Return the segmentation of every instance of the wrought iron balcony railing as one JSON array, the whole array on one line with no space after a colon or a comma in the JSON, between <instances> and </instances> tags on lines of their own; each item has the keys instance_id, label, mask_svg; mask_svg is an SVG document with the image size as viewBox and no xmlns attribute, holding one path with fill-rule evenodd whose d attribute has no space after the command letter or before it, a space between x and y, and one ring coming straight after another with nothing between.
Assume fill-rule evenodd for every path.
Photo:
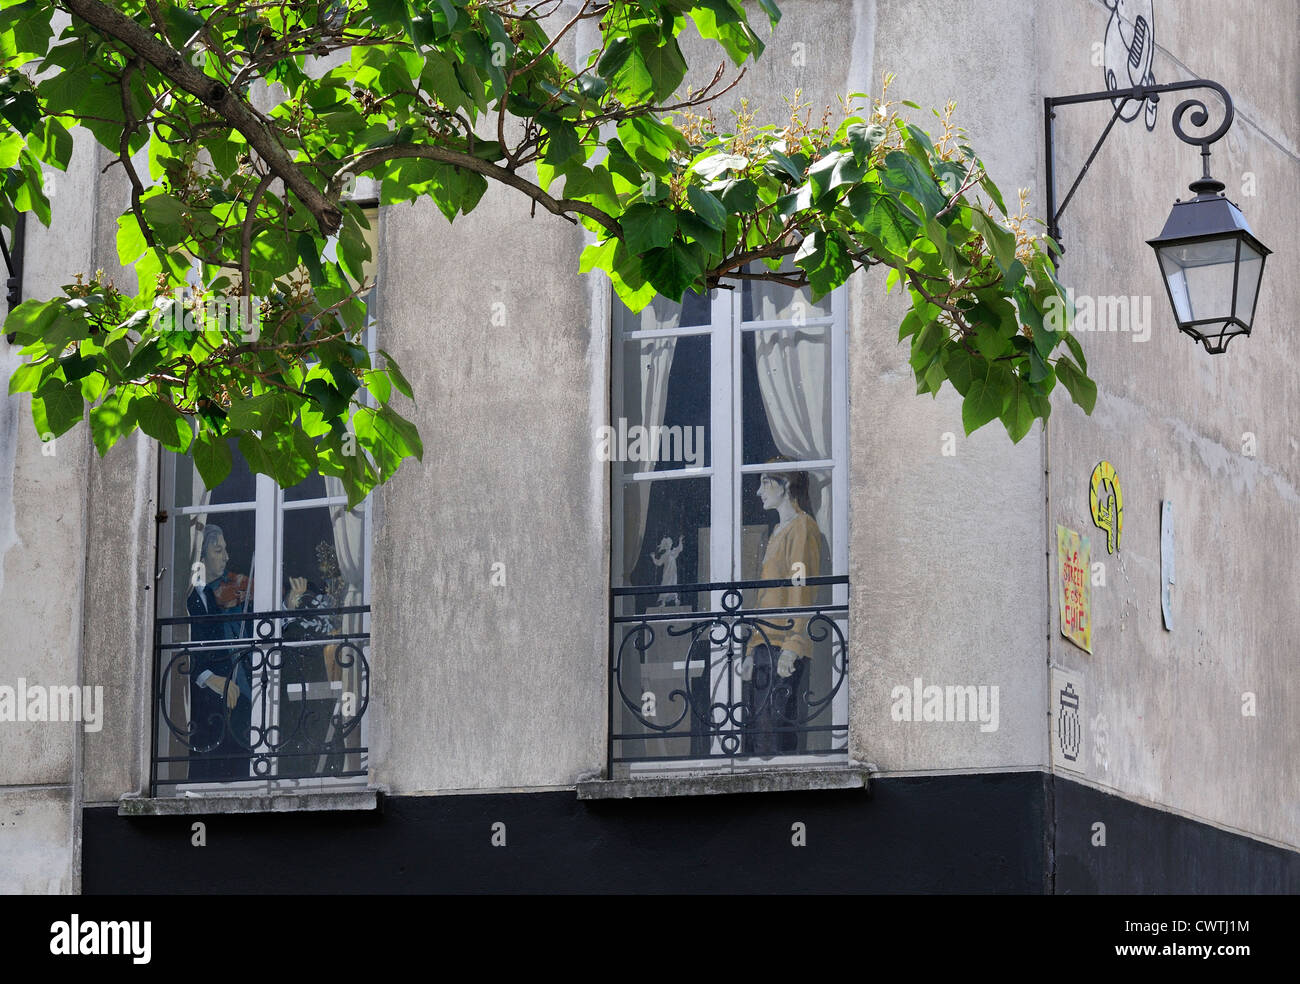
<instances>
[{"instance_id":1,"label":"wrought iron balcony railing","mask_svg":"<svg viewBox=\"0 0 1300 984\"><path fill-rule=\"evenodd\" d=\"M848 576L819 576L795 580L757 580L665 586L618 587L611 590L611 614L609 750L610 776L630 774L635 762L668 766L800 762L804 756L847 756L847 648ZM677 604L654 606L654 595Z\"/></svg>"},{"instance_id":2,"label":"wrought iron balcony railing","mask_svg":"<svg viewBox=\"0 0 1300 984\"><path fill-rule=\"evenodd\" d=\"M218 784L248 782L302 785L304 780L364 778L368 767L363 725L369 702L369 606L353 606L163 618L156 621L154 646L151 790L183 791Z\"/></svg>"}]
</instances>

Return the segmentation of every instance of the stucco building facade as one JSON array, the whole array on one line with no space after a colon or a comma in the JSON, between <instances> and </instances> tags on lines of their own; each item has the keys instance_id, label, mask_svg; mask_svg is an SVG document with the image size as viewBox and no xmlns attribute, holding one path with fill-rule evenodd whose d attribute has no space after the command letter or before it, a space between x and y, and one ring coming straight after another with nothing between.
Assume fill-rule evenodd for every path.
<instances>
[{"instance_id":1,"label":"stucco building facade","mask_svg":"<svg viewBox=\"0 0 1300 984\"><path fill-rule=\"evenodd\" d=\"M614 768L611 735L627 725L611 666L626 602L613 587L657 583L628 573L659 540L652 502L636 524L620 464L602 460L595 436L632 406L619 365L630 340L606 279L577 272L584 231L544 215L529 221L522 197L493 186L474 213L449 224L431 203L376 208L375 332L412 381L425 454L371 496L364 519L365 723L347 756L352 779L249 784L224 795L157 783L158 625L178 510L174 461L141 433L99 458L84 427L43 447L20 397L7 397L0 421L0 684L103 686L102 727L38 721L0 722L0 889L11 892L359 890L717 890L759 888L889 891L1295 891L1300 884L1300 681L1293 669L1300 589L1300 402L1291 319L1300 289L1289 268L1300 218L1300 14L1286 0L1222 3L1120 3L1127 26L1143 17L1154 79L1214 78L1233 94L1237 120L1213 151L1215 172L1273 254L1267 265L1252 334L1212 357L1176 331L1148 240L1201 167L1196 152L1170 132L1174 97L1117 125L1064 214L1062 279L1081 297L1127 300L1125 318L1079 335L1100 395L1090 417L1057 392L1050 421L1014 446L996 423L965 437L956 393L920 398L897 329L906 305L877 269L859 274L810 316L827 341L825 448L798 456L822 483L825 595L845 644L827 756L703 766ZM936 108L955 98L959 119L1002 189L1028 188L1036 215L1044 202L1043 97L1103 89L1113 11L1099 0L1027 5L1006 0L789 0L770 48L725 101L780 121L796 88L817 108L896 76L890 95ZM23 296L49 297L75 272L117 268L113 233L127 193L82 141L55 198L52 228L27 227ZM741 557L773 523L743 512L762 472L738 450L729 490L737 565L723 572L697 521L662 525L700 584L758 577ZM1056 526L1090 537L1091 653L1061 636ZM1061 109L1055 130L1058 194L1068 187L1112 113L1103 103ZM1123 530L1114 553L1090 513L1089 482L1099 461L1111 462L1122 490ZM911 720L930 686L978 688L988 714L973 720ZM731 409L715 380L702 399L714 452ZM1172 502L1170 625L1162 614L1162 507ZM726 339L752 318L721 324L715 303L705 318L715 371ZM716 58L697 39L685 49L695 78L711 76ZM735 345L734 408L772 405L742 394L745 348ZM0 346L7 376L20 362L15 348ZM193 823L206 824L207 847L192 845ZM700 591L695 612L721 601Z\"/></svg>"}]
</instances>

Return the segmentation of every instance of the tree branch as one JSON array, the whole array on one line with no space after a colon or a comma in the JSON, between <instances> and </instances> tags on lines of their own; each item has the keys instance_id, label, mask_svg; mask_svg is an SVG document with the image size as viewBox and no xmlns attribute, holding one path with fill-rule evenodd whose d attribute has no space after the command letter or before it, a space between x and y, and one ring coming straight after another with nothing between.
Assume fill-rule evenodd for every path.
<instances>
[{"instance_id":1,"label":"tree branch","mask_svg":"<svg viewBox=\"0 0 1300 984\"><path fill-rule=\"evenodd\" d=\"M246 310L240 312L246 320L251 320L251 315L247 309L251 302L251 256L252 228L256 218L256 212L263 194L276 177L269 171L260 180L253 192L247 205L241 229L241 245L240 264L242 303Z\"/></svg>"},{"instance_id":2,"label":"tree branch","mask_svg":"<svg viewBox=\"0 0 1300 984\"><path fill-rule=\"evenodd\" d=\"M121 43L152 65L166 78L213 109L241 133L270 169L311 212L323 234L330 236L338 230L342 219L342 211L311 183L246 102L225 86L191 65L187 58L117 10L97 0L62 0L67 9L97 29L100 33Z\"/></svg>"},{"instance_id":3,"label":"tree branch","mask_svg":"<svg viewBox=\"0 0 1300 984\"><path fill-rule=\"evenodd\" d=\"M421 158L453 165L493 179L522 192L555 215L568 218L567 213L574 212L585 215L598 223L612 236L623 239L622 228L614 218L590 203L572 199L556 199L544 192L540 187L517 174L496 164L460 151L429 145L399 144L362 152L344 161L329 186L332 194L337 184L341 188L340 178L346 173L363 173L387 161L404 158Z\"/></svg>"}]
</instances>

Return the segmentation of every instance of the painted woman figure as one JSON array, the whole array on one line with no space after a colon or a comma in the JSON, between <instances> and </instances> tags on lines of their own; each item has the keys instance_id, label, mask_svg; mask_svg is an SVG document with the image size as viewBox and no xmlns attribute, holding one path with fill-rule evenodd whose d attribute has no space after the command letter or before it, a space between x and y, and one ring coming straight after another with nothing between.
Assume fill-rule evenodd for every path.
<instances>
[{"instance_id":1,"label":"painted woman figure","mask_svg":"<svg viewBox=\"0 0 1300 984\"><path fill-rule=\"evenodd\" d=\"M750 713L748 754L764 757L795 752L798 747L797 727L801 719L799 698L808 674L814 646L808 628L808 618L760 614L756 617L780 625L791 624L790 629L762 628L766 636L756 633L750 638L751 675L744 685L744 702ZM786 580L820 575L822 534L809 508L807 471L763 473L757 494L764 509L777 512L777 523L766 545L760 576L761 580ZM816 602L816 588L791 585L758 589L756 609L775 609L810 606Z\"/></svg>"},{"instance_id":2,"label":"painted woman figure","mask_svg":"<svg viewBox=\"0 0 1300 984\"><path fill-rule=\"evenodd\" d=\"M188 740L191 748L188 777L192 782L249 778L252 693L247 661L238 658L248 647L216 647L200 645L190 649L190 713L193 732ZM192 587L185 603L190 616L220 615L245 611L251 585L247 577L226 571L229 559L224 534L220 527L209 523L203 530L201 557L206 585ZM191 624L191 642L204 644L226 639L251 639L251 620L244 618L200 620Z\"/></svg>"}]
</instances>

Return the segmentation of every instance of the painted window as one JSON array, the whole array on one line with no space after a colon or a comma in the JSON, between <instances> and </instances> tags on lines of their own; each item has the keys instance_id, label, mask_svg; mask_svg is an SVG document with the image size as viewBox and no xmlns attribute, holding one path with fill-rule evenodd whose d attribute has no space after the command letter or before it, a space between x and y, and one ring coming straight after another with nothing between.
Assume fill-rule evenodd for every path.
<instances>
[{"instance_id":1,"label":"painted window","mask_svg":"<svg viewBox=\"0 0 1300 984\"><path fill-rule=\"evenodd\" d=\"M365 782L368 725L371 531L369 500L350 510L341 480L313 472L292 488L281 489L268 475L254 473L232 440L233 470L216 488L207 488L191 457L163 451L160 476L159 573L156 586L153 785L159 795L237 783L291 786ZM378 216L370 210L372 257L376 254ZM375 351L374 320L367 329L367 349Z\"/></svg>"},{"instance_id":2,"label":"painted window","mask_svg":"<svg viewBox=\"0 0 1300 984\"><path fill-rule=\"evenodd\" d=\"M847 706L844 645L847 598L847 458L846 321L842 291L813 303L807 291L746 279L739 288L685 297L681 305L659 299L637 315L614 303L612 422L602 437L602 452L611 460L613 621L611 644L611 761L644 769L703 759L797 761L844 750ZM784 579L785 586L748 584ZM822 607L819 612L781 612Z\"/></svg>"}]
</instances>

